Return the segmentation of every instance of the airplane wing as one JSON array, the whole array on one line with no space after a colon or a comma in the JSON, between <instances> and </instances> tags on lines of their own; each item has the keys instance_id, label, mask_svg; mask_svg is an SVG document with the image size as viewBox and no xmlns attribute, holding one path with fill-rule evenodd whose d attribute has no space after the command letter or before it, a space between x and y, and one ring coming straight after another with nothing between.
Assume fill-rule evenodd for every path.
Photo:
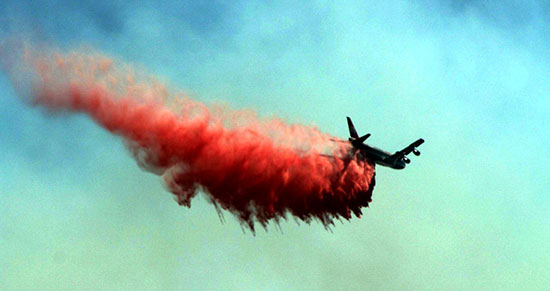
<instances>
[{"instance_id":1,"label":"airplane wing","mask_svg":"<svg viewBox=\"0 0 550 291\"><path fill-rule=\"evenodd\" d=\"M316 155L331 159L336 159L337 157L331 155L323 154L318 154Z\"/></svg>"},{"instance_id":2,"label":"airplane wing","mask_svg":"<svg viewBox=\"0 0 550 291\"><path fill-rule=\"evenodd\" d=\"M335 142L345 143L349 143L349 141L347 140L343 140L331 138L328 140Z\"/></svg>"},{"instance_id":3,"label":"airplane wing","mask_svg":"<svg viewBox=\"0 0 550 291\"><path fill-rule=\"evenodd\" d=\"M387 158L387 161L391 163L395 162L397 160L404 159L404 157L414 151L416 155L420 155L420 152L416 150L416 146L417 147L424 143L424 139L420 138L402 150L397 152L391 156Z\"/></svg>"},{"instance_id":4,"label":"airplane wing","mask_svg":"<svg viewBox=\"0 0 550 291\"><path fill-rule=\"evenodd\" d=\"M398 152L401 153L404 155L404 156L409 154L411 152L417 147L424 143L424 140L421 138L411 144L402 150Z\"/></svg>"}]
</instances>

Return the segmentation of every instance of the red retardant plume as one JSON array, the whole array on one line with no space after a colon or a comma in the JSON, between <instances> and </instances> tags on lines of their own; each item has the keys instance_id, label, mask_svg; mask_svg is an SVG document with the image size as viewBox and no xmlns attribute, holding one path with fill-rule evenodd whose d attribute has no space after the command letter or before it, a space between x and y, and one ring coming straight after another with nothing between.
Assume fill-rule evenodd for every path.
<instances>
[{"instance_id":1,"label":"red retardant plume","mask_svg":"<svg viewBox=\"0 0 550 291\"><path fill-rule=\"evenodd\" d=\"M179 204L190 207L192 198L201 191L218 209L224 209L234 214L254 232L255 221L265 227L270 220L278 221L290 214L308 223L313 219L319 219L326 227L341 217L351 219L351 212L360 218L361 208L369 205L374 185L374 165L349 158L349 145L331 142L329 136L312 127L287 124L277 119L258 119L254 113L244 110L235 110L219 105L208 105L190 99L182 93L167 89L163 84L142 72L103 56L84 52L60 53L23 47L10 49L8 59L6 47L0 49L3 65L21 95L28 96L33 104L41 105L52 111L68 111L85 113L107 130L123 138L136 161L143 169L162 176L168 190L174 194ZM341 158L329 158L320 154L330 154Z\"/></svg>"}]
</instances>

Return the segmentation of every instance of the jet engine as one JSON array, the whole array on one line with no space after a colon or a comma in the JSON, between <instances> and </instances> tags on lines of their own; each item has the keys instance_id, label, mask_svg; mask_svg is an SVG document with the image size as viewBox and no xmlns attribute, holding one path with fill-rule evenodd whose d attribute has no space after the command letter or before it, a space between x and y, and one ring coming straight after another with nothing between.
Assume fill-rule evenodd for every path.
<instances>
[{"instance_id":1,"label":"jet engine","mask_svg":"<svg viewBox=\"0 0 550 291\"><path fill-rule=\"evenodd\" d=\"M409 158L405 157L403 157L403 161L408 164L411 162Z\"/></svg>"},{"instance_id":2,"label":"jet engine","mask_svg":"<svg viewBox=\"0 0 550 291\"><path fill-rule=\"evenodd\" d=\"M416 150L418 149L413 149L413 153L414 155L419 156L421 154L420 151Z\"/></svg>"}]
</instances>

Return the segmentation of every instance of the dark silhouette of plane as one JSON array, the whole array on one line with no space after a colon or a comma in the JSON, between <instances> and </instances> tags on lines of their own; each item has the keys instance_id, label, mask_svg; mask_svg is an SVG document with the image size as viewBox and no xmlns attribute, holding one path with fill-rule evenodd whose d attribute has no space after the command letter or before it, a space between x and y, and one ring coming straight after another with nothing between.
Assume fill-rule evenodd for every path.
<instances>
[{"instance_id":1,"label":"dark silhouette of plane","mask_svg":"<svg viewBox=\"0 0 550 291\"><path fill-rule=\"evenodd\" d=\"M398 151L393 154L368 145L364 143L366 139L370 137L370 133L359 137L350 117L347 117L347 119L350 135L348 141L340 140L332 140L338 142L350 142L353 148L351 153L353 158L357 159L364 160L395 169L403 169L410 163L410 159L406 156L412 152L414 155L419 156L420 152L415 148L421 145L425 141L421 138L417 140L402 150Z\"/></svg>"}]
</instances>

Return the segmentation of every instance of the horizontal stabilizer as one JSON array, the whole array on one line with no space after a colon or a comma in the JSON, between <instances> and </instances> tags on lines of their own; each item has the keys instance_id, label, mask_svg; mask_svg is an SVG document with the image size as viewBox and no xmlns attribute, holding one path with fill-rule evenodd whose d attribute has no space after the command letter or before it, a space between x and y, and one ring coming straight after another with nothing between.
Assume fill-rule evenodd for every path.
<instances>
[{"instance_id":1,"label":"horizontal stabilizer","mask_svg":"<svg viewBox=\"0 0 550 291\"><path fill-rule=\"evenodd\" d=\"M357 139L357 140L359 143L363 143L366 139L370 137L371 134L369 133L365 135Z\"/></svg>"}]
</instances>

